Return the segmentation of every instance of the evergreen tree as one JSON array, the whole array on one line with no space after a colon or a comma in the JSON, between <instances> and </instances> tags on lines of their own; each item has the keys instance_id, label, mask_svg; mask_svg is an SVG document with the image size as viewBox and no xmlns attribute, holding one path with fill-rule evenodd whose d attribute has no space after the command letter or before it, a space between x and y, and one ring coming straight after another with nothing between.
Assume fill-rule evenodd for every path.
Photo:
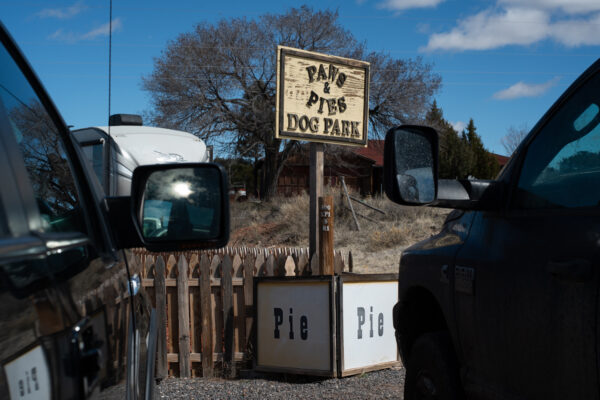
<instances>
[{"instance_id":1,"label":"evergreen tree","mask_svg":"<svg viewBox=\"0 0 600 400\"><path fill-rule=\"evenodd\" d=\"M468 177L471 167L473 158L472 153L466 138L459 136L450 123L444 119L442 110L437 106L437 102L434 100L430 109L426 115L426 124L437 130L439 134L440 149L439 160L439 178L444 179L462 179Z\"/></svg>"},{"instance_id":2,"label":"evergreen tree","mask_svg":"<svg viewBox=\"0 0 600 400\"><path fill-rule=\"evenodd\" d=\"M469 175L479 179L493 179L499 171L500 167L495 157L483 147L483 143L480 136L477 134L473 119L471 118L464 134L470 148L472 156L472 161L471 168Z\"/></svg>"}]
</instances>

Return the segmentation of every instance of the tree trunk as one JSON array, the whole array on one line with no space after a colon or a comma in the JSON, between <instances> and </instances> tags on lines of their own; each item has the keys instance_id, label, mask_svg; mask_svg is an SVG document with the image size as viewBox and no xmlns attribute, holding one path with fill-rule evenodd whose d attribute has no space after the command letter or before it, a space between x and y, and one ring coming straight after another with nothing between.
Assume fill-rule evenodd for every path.
<instances>
[{"instance_id":1,"label":"tree trunk","mask_svg":"<svg viewBox=\"0 0 600 400\"><path fill-rule=\"evenodd\" d=\"M278 174L277 161L278 163L278 153L277 149L271 148L267 148L265 152L265 159L263 165L263 184L261 187L261 200L269 200L276 194Z\"/></svg>"},{"instance_id":2,"label":"tree trunk","mask_svg":"<svg viewBox=\"0 0 600 400\"><path fill-rule=\"evenodd\" d=\"M283 151L279 152L282 141L277 139L270 145L265 146L265 157L263 165L261 192L261 199L268 200L277 194L278 179L280 174L287 159L295 148L296 148L297 142L293 141L286 141Z\"/></svg>"},{"instance_id":3,"label":"tree trunk","mask_svg":"<svg viewBox=\"0 0 600 400\"><path fill-rule=\"evenodd\" d=\"M259 159L256 156L254 161L253 168L253 186L254 184L253 191L253 196L255 197L259 197L259 187L258 172L260 168L259 162L260 163Z\"/></svg>"}]
</instances>

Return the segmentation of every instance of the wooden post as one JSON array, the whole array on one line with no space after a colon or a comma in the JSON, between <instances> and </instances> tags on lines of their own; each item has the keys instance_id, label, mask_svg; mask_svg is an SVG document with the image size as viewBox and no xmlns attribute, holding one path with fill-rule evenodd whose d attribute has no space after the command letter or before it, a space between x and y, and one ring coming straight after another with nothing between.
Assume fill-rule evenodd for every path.
<instances>
[{"instance_id":1,"label":"wooden post","mask_svg":"<svg viewBox=\"0 0 600 400\"><path fill-rule=\"evenodd\" d=\"M244 284L243 288L244 292L244 297L246 321L246 334L245 338L244 351L248 354L252 346L251 336L253 327L253 314L252 310L253 302L253 288L254 266L255 260L251 257L246 257L243 263L244 269Z\"/></svg>"},{"instance_id":2,"label":"wooden post","mask_svg":"<svg viewBox=\"0 0 600 400\"><path fill-rule=\"evenodd\" d=\"M188 268L188 263L184 255L180 255L177 267L178 268L177 283L178 312L179 332L179 372L181 378L189 378L191 375L190 348L190 335L189 312Z\"/></svg>"},{"instance_id":3,"label":"wooden post","mask_svg":"<svg viewBox=\"0 0 600 400\"><path fill-rule=\"evenodd\" d=\"M190 320L190 330L191 352L197 354L201 354L201 337L202 327L201 312L200 289L200 253L198 252L192 254L188 265L190 280L189 288ZM196 362L192 364L192 377L196 377L201 376L201 369L199 366L199 360L193 360Z\"/></svg>"},{"instance_id":4,"label":"wooden post","mask_svg":"<svg viewBox=\"0 0 600 400\"><path fill-rule=\"evenodd\" d=\"M177 287L173 285L173 282L176 278L176 260L173 252L170 254L166 254L166 273L168 281L166 292L167 325L168 329L167 334L167 359L168 373L172 376L176 376L179 366L174 359L169 357L169 354L179 354L179 331L177 295Z\"/></svg>"},{"instance_id":5,"label":"wooden post","mask_svg":"<svg viewBox=\"0 0 600 400\"><path fill-rule=\"evenodd\" d=\"M349 193L346 186L344 177L342 176L340 177L342 184L342 186L346 196L348 205L352 213L355 224L358 231L360 231L360 226L350 198Z\"/></svg>"},{"instance_id":6,"label":"wooden post","mask_svg":"<svg viewBox=\"0 0 600 400\"><path fill-rule=\"evenodd\" d=\"M319 275L334 275L334 254L333 247L334 227L333 196L326 196L324 197L319 197Z\"/></svg>"},{"instance_id":7,"label":"wooden post","mask_svg":"<svg viewBox=\"0 0 600 400\"><path fill-rule=\"evenodd\" d=\"M167 361L167 340L166 336L167 322L166 295L166 268L164 259L161 255L156 258L155 269L155 292L157 316L157 327L158 325L157 341L156 378L161 380L167 377L168 366Z\"/></svg>"},{"instance_id":8,"label":"wooden post","mask_svg":"<svg viewBox=\"0 0 600 400\"><path fill-rule=\"evenodd\" d=\"M223 311L224 333L224 346L223 363L224 375L227 377L235 377L235 364L233 356L234 352L234 345L233 341L234 337L234 324L233 301L233 292L232 277L233 267L231 257L227 254L223 259L221 285L222 293Z\"/></svg>"},{"instance_id":9,"label":"wooden post","mask_svg":"<svg viewBox=\"0 0 600 400\"><path fill-rule=\"evenodd\" d=\"M321 197L323 189L323 167L324 163L323 158L323 144L320 143L310 142L310 203L309 226L309 258L318 252L319 246L319 238L318 227L319 223L318 202L319 197Z\"/></svg>"},{"instance_id":10,"label":"wooden post","mask_svg":"<svg viewBox=\"0 0 600 400\"><path fill-rule=\"evenodd\" d=\"M352 273L353 271L353 258L352 253L350 250L348 257L348 271Z\"/></svg>"},{"instance_id":11,"label":"wooden post","mask_svg":"<svg viewBox=\"0 0 600 400\"><path fill-rule=\"evenodd\" d=\"M202 348L201 361L203 377L213 377L213 353L212 330L212 317L210 275L210 261L205 253L201 258L200 267L200 284L201 306L202 329L201 334Z\"/></svg>"},{"instance_id":12,"label":"wooden post","mask_svg":"<svg viewBox=\"0 0 600 400\"><path fill-rule=\"evenodd\" d=\"M273 254L270 254L267 259L266 262L266 269L265 267L266 274L264 275L269 276L275 276L275 258Z\"/></svg>"}]
</instances>

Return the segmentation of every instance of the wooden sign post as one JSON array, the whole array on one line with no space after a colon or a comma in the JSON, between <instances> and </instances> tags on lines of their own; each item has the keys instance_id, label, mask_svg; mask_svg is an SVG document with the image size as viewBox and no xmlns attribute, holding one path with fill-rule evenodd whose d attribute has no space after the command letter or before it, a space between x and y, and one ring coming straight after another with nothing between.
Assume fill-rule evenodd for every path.
<instances>
[{"instance_id":1,"label":"wooden sign post","mask_svg":"<svg viewBox=\"0 0 600 400\"><path fill-rule=\"evenodd\" d=\"M323 171L324 167L323 152L323 144L322 143L310 143L310 157L309 161L310 167L309 187L310 187L309 199L310 203L309 205L310 211L309 218L309 260L320 250L319 241L320 237L318 228L319 224L318 201L322 195L323 187Z\"/></svg>"},{"instance_id":2,"label":"wooden sign post","mask_svg":"<svg viewBox=\"0 0 600 400\"><path fill-rule=\"evenodd\" d=\"M333 56L286 47L278 45L277 54L277 89L275 138L280 139L310 141L310 215L309 250L311 258L319 252L319 219L318 200L323 191L323 143L366 147L368 134L369 86L369 63L362 61ZM319 264L323 265L320 258Z\"/></svg>"},{"instance_id":3,"label":"wooden sign post","mask_svg":"<svg viewBox=\"0 0 600 400\"><path fill-rule=\"evenodd\" d=\"M334 232L334 221L333 196L327 196L325 197L319 197L319 217L320 221L319 226L319 234L320 238L319 245L319 275L334 275L334 248L333 244Z\"/></svg>"}]
</instances>

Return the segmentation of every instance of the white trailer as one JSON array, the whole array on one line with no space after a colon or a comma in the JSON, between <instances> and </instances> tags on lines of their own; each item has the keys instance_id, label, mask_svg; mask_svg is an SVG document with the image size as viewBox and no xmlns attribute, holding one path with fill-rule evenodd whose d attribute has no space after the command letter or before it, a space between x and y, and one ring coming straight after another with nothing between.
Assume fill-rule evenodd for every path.
<instances>
[{"instance_id":1,"label":"white trailer","mask_svg":"<svg viewBox=\"0 0 600 400\"><path fill-rule=\"evenodd\" d=\"M110 137L108 133L108 127L93 127L80 129L72 131L72 136L81 149L88 166L93 172L104 192L108 196L129 196L133 171L137 166L166 163L197 162L209 162L210 158L205 143L197 137L187 132L148 126L143 126L141 117L136 115L122 114L117 114L110 117Z\"/></svg>"}]
</instances>

